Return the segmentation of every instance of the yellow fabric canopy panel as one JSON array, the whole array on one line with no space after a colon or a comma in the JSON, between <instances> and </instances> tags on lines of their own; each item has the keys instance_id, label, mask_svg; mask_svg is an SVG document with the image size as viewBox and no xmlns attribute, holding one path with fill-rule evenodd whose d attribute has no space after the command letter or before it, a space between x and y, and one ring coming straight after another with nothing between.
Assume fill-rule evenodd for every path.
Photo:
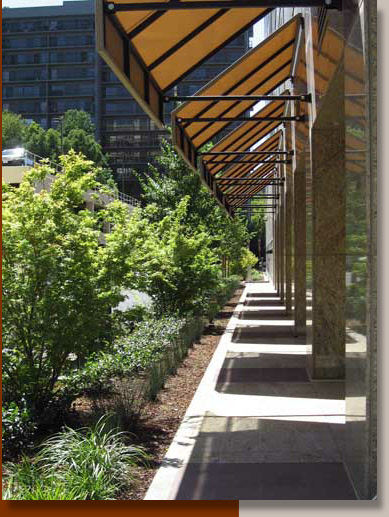
<instances>
[{"instance_id":1,"label":"yellow fabric canopy panel","mask_svg":"<svg viewBox=\"0 0 389 517\"><path fill-rule=\"evenodd\" d=\"M194 97L209 96L250 96L268 95L283 84L291 77L299 32L302 26L302 16L297 15L257 46L247 53L197 93ZM197 170L197 153L204 144L211 141L231 123L227 121L193 121L193 119L200 118L214 119L221 118L237 119L245 115L258 101L250 100L209 100L199 101L191 100L185 103L172 112L172 126L173 142L177 149L193 169Z\"/></svg>"},{"instance_id":2,"label":"yellow fabric canopy panel","mask_svg":"<svg viewBox=\"0 0 389 517\"><path fill-rule=\"evenodd\" d=\"M198 66L235 38L242 34L263 17L273 9L261 7L255 8L208 9L153 11L135 10L119 11L109 7L133 3L142 4L148 1L136 0L96 0L96 39L98 52L148 115L152 118L158 127L163 128L163 98L173 87ZM169 0L157 0L158 3L169 3Z\"/></svg>"}]
</instances>

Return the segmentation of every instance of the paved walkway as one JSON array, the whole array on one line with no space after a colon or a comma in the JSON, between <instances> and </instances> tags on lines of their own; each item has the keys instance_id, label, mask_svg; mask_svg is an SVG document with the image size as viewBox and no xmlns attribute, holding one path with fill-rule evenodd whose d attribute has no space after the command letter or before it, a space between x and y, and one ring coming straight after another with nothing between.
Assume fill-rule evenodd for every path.
<instances>
[{"instance_id":1,"label":"paved walkway","mask_svg":"<svg viewBox=\"0 0 389 517\"><path fill-rule=\"evenodd\" d=\"M312 382L307 375L305 339L293 338L293 321L285 316L285 311L270 282L247 284L178 431L146 495L147 500L327 500L356 499L342 463L343 433L345 418L344 382Z\"/></svg>"}]
</instances>

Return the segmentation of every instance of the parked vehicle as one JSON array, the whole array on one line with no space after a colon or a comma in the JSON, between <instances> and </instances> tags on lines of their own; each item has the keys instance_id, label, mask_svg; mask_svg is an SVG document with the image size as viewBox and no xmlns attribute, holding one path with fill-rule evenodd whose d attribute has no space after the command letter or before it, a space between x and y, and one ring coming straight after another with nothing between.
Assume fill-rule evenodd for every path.
<instances>
[{"instance_id":1,"label":"parked vehicle","mask_svg":"<svg viewBox=\"0 0 389 517\"><path fill-rule=\"evenodd\" d=\"M2 165L9 166L34 166L34 160L33 156L27 150L23 148L15 148L13 149L6 149L2 151Z\"/></svg>"}]
</instances>

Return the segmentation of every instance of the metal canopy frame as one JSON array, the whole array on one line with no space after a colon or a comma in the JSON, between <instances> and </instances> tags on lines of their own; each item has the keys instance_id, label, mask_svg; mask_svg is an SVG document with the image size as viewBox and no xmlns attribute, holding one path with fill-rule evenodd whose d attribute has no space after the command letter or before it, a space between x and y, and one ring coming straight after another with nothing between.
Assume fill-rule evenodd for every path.
<instances>
[{"instance_id":1,"label":"metal canopy frame","mask_svg":"<svg viewBox=\"0 0 389 517\"><path fill-rule=\"evenodd\" d=\"M292 78L296 56L299 52L304 28L302 15L296 15L214 80L209 83L195 95L196 101L191 98L172 112L173 142L177 151L194 171L198 170L203 181L221 204L225 206L231 215L237 205L231 205L231 194L253 194L270 185L278 185L279 189L285 184L281 181L271 180L273 167L285 163L281 158L289 159L288 151L280 149L274 133L283 123L304 121L298 104L294 117L287 117L286 108L289 102L306 103L312 101L309 94L292 95L286 90L280 95L273 95L276 89L285 85L287 80ZM202 151L201 147L211 140L232 123L239 121L244 122L233 130L209 151ZM257 104L259 99L268 101L264 107L252 117L247 117L246 112ZM259 160L260 155L242 154L242 151L248 153L258 151L267 152L265 156L274 159ZM232 154L205 154L223 152ZM270 144L263 141L267 136ZM259 144L258 149L250 150ZM246 181L233 181L240 178Z\"/></svg>"},{"instance_id":2,"label":"metal canopy frame","mask_svg":"<svg viewBox=\"0 0 389 517\"><path fill-rule=\"evenodd\" d=\"M204 62L271 12L273 8L266 8L252 2L251 9L240 9L239 2L224 1L224 7L211 6L208 1L196 2L195 11L189 10L190 4L179 0L147 2L139 0L135 2L96 0L96 46L99 54L146 113L161 130L164 126L164 97L173 87ZM157 33L159 41L155 40ZM176 4L180 4L176 10Z\"/></svg>"},{"instance_id":3,"label":"metal canopy frame","mask_svg":"<svg viewBox=\"0 0 389 517\"><path fill-rule=\"evenodd\" d=\"M255 193L260 190L270 182L264 184L263 181L253 183L252 180L263 179L271 180L274 173L274 165L265 163L260 167L252 169L254 164L250 163L238 165L231 164L226 168L218 169L217 176L211 174L213 173L206 169L207 165L203 166L203 170L211 177L220 181L217 184L228 202L232 195L243 194L247 194L247 188L251 193ZM280 138L282 133L280 130L269 137L257 148L257 152L268 150L276 151L278 149ZM226 179L243 178L249 174L250 183L241 183L222 182L221 180ZM225 138L226 142L230 142L231 136L240 129L238 128ZM223 140L216 147L217 149L220 145L224 146ZM223 167L223 165L218 165L218 167ZM245 124L241 125L244 129ZM272 184L278 184L276 181Z\"/></svg>"},{"instance_id":4,"label":"metal canopy frame","mask_svg":"<svg viewBox=\"0 0 389 517\"><path fill-rule=\"evenodd\" d=\"M231 161L221 160L217 162L213 162L211 163L226 164L232 165L240 163L247 164L291 164L293 160L289 159L286 159L288 160L235 160ZM207 164L211 162L209 162L204 160L204 164Z\"/></svg>"},{"instance_id":5,"label":"metal canopy frame","mask_svg":"<svg viewBox=\"0 0 389 517\"><path fill-rule=\"evenodd\" d=\"M297 8L310 7L323 7L327 9L335 9L340 10L342 7L342 0L211 0L205 1L203 0L193 1L188 0L180 3L178 2L141 2L125 3L107 2L106 7L106 11L111 14L118 12L141 11L161 11L184 10L211 9L249 8L262 7L293 7Z\"/></svg>"},{"instance_id":6,"label":"metal canopy frame","mask_svg":"<svg viewBox=\"0 0 389 517\"><path fill-rule=\"evenodd\" d=\"M295 116L282 116L254 117L243 117L239 116L235 117L205 117L177 118L177 122L179 125L187 123L220 122L254 121L272 121L289 122L293 121L300 122L305 122L306 120L305 115L299 115Z\"/></svg>"},{"instance_id":7,"label":"metal canopy frame","mask_svg":"<svg viewBox=\"0 0 389 517\"><path fill-rule=\"evenodd\" d=\"M280 100L286 102L290 100L311 103L312 101L312 94L305 94L303 95L209 95L201 96L203 95L185 96L164 96L164 102L185 101L203 102L207 101L267 101Z\"/></svg>"},{"instance_id":8,"label":"metal canopy frame","mask_svg":"<svg viewBox=\"0 0 389 517\"><path fill-rule=\"evenodd\" d=\"M177 117L173 129L173 139L179 140L181 153L192 168L197 169L200 147L217 135L233 122L243 121L248 124L249 131L242 145L235 145L210 155L211 159L200 163L201 176L220 204L233 216L233 210L227 200L231 198L231 187L242 179L242 185L259 187L269 183L283 185L282 179L271 179L271 167L278 164L290 164L290 153L273 147L256 152L248 149L277 128L280 123L305 121L298 108L295 116L285 116L285 108L280 115L278 106L263 116L246 117L245 113L259 101L277 101L285 106L290 101L311 103L311 94L295 95L271 95L294 74L296 57L303 30L303 19L301 15L295 16L200 91L198 96L172 96L168 93L172 87L227 44L277 7L325 7L329 9L342 9L342 2L338 0L162 0L151 1L96 0L96 35L98 52L144 110L160 129L164 127L164 104L168 102L189 101L200 108L187 116ZM232 81L228 79L223 89L214 88L215 82L232 72ZM155 45L152 31L162 36L161 44ZM261 154L274 159L260 160ZM217 34L216 43L209 34ZM186 52L189 60L182 59ZM187 103L174 111L180 111ZM259 137L253 144L254 135ZM182 19L182 24L173 22ZM212 109L221 102L217 110ZM236 188L233 192L244 192ZM259 127L252 131L254 124ZM247 146L242 154L241 148ZM242 144L241 137L236 138Z\"/></svg>"},{"instance_id":9,"label":"metal canopy frame","mask_svg":"<svg viewBox=\"0 0 389 517\"><path fill-rule=\"evenodd\" d=\"M294 150L286 151L280 151L276 150L274 151L230 151L212 152L214 151L206 152L199 152L198 155L201 156L209 156L207 155L216 156L242 155L287 155L294 156ZM213 162L212 160L207 160L207 163L218 163L217 161Z\"/></svg>"},{"instance_id":10,"label":"metal canopy frame","mask_svg":"<svg viewBox=\"0 0 389 517\"><path fill-rule=\"evenodd\" d=\"M235 163L235 159L238 159L234 155L230 155L231 159L226 166L218 162L223 161L227 161L228 156L224 157L222 154L220 157L209 160L203 158L203 162L208 162L204 165L212 175L224 174L226 172L229 174L235 174L245 173L250 166L250 162L252 162L252 155L247 155L247 159L245 159L245 163L239 164L241 165ZM275 151L279 151L278 144L279 139L277 137L281 134L280 130L276 133L270 136L267 134L271 134L274 128L271 126L268 131L258 133L254 131L254 141L252 138L248 138L247 145L257 143L259 139L264 137L266 138L257 149L259 151L265 151L270 152ZM273 155L269 154L266 160L268 163L272 158L276 159L278 155ZM233 136L235 132L231 132L229 136ZM289 157L286 154L286 159ZM239 128L235 131L238 132Z\"/></svg>"}]
</instances>

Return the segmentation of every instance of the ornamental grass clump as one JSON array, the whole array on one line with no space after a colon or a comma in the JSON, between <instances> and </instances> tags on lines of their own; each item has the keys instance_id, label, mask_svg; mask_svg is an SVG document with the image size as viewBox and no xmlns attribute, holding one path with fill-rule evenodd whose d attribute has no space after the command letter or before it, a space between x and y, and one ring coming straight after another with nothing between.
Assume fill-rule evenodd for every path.
<instances>
[{"instance_id":1,"label":"ornamental grass clump","mask_svg":"<svg viewBox=\"0 0 389 517\"><path fill-rule=\"evenodd\" d=\"M136 465L146 462L148 457L143 448L126 444L129 435L110 427L110 417L104 415L93 427L76 430L67 427L61 432L46 440L33 460L23 458L20 464L8 464L5 468L6 473L4 498L20 500L55 499L92 500L102 500L113 499L123 490L127 488L133 479L133 470Z\"/></svg>"}]
</instances>

